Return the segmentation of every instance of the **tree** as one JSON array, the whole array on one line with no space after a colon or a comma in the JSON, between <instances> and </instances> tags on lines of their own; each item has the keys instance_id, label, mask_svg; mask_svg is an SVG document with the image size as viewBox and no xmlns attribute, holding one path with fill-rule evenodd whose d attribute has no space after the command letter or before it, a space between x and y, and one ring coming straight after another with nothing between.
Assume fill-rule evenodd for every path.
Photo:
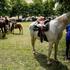
<instances>
[{"instance_id":1,"label":"tree","mask_svg":"<svg viewBox=\"0 0 70 70\"><path fill-rule=\"evenodd\" d=\"M55 2L52 0L46 0L43 5L44 5L44 16L49 16L54 15L54 10L53 10Z\"/></svg>"},{"instance_id":2,"label":"tree","mask_svg":"<svg viewBox=\"0 0 70 70\"><path fill-rule=\"evenodd\" d=\"M35 15L36 16L44 14L43 13L43 1L41 0L33 0L33 3L31 3L29 9L29 13L33 13L30 15Z\"/></svg>"},{"instance_id":3,"label":"tree","mask_svg":"<svg viewBox=\"0 0 70 70\"><path fill-rule=\"evenodd\" d=\"M25 17L29 14L29 9L28 4L25 0L21 0L22 7L21 12L22 16Z\"/></svg>"},{"instance_id":4,"label":"tree","mask_svg":"<svg viewBox=\"0 0 70 70\"><path fill-rule=\"evenodd\" d=\"M28 7L26 2L24 1L26 0L11 0L10 4L11 2L11 10L10 14L11 16L15 16L18 15L18 19L20 15L26 16L28 12Z\"/></svg>"},{"instance_id":5,"label":"tree","mask_svg":"<svg viewBox=\"0 0 70 70\"><path fill-rule=\"evenodd\" d=\"M5 16L3 15L7 14L7 5L6 1L8 0L0 0L0 16Z\"/></svg>"},{"instance_id":6,"label":"tree","mask_svg":"<svg viewBox=\"0 0 70 70\"><path fill-rule=\"evenodd\" d=\"M68 0L55 0L57 4L58 1L60 7L60 5L61 5L60 9L58 6L57 11L57 13L60 14L70 11L70 1Z\"/></svg>"}]
</instances>

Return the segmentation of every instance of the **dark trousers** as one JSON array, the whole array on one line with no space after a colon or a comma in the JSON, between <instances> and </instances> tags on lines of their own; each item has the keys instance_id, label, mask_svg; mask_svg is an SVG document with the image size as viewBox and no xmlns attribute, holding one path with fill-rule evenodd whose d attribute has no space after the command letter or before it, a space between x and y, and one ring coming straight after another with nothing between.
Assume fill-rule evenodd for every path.
<instances>
[{"instance_id":1,"label":"dark trousers","mask_svg":"<svg viewBox=\"0 0 70 70\"><path fill-rule=\"evenodd\" d=\"M69 54L69 50L70 44L70 40L66 40L66 57L69 58L68 56Z\"/></svg>"}]
</instances>

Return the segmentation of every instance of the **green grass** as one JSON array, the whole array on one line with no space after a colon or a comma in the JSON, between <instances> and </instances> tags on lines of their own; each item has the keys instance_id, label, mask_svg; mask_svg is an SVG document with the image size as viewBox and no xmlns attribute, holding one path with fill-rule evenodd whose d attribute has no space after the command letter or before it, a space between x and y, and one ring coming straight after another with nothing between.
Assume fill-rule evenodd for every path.
<instances>
[{"instance_id":1,"label":"green grass","mask_svg":"<svg viewBox=\"0 0 70 70\"><path fill-rule=\"evenodd\" d=\"M33 55L32 50L32 48L30 40L29 26L30 22L26 22L22 23L24 31L23 29L23 35L20 35L16 34L18 35L9 34L7 35L7 39L0 39L0 70L70 70L70 61L67 61L63 58L65 58L65 47L66 49L65 44L65 32L60 42L58 50L58 60L60 61L56 62L54 59L53 62L51 65L47 65L47 54L48 48L47 44L49 43L44 42L41 44L39 40L36 41L36 45L35 46L37 47L35 47L38 52L38 53L37 55ZM51 57L53 60L53 56L54 52L53 51ZM18 33L18 30L15 30L15 33Z\"/></svg>"}]
</instances>

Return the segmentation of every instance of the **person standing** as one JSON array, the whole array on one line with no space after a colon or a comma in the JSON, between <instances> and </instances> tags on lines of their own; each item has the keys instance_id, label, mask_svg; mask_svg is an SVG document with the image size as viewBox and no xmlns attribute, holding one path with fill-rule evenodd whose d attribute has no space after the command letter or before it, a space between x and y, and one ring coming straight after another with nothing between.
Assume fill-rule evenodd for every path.
<instances>
[{"instance_id":1,"label":"person standing","mask_svg":"<svg viewBox=\"0 0 70 70\"><path fill-rule=\"evenodd\" d=\"M69 23L66 27L66 59L70 59L69 54L70 42L70 25Z\"/></svg>"},{"instance_id":2,"label":"person standing","mask_svg":"<svg viewBox=\"0 0 70 70\"><path fill-rule=\"evenodd\" d=\"M8 19L5 15L5 19L6 31L7 33L10 29L10 24Z\"/></svg>"}]
</instances>

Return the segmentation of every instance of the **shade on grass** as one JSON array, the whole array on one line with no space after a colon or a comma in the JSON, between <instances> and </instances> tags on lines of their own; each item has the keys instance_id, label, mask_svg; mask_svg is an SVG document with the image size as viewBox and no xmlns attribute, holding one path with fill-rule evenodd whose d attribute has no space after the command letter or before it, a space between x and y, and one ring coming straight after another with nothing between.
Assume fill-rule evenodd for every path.
<instances>
[{"instance_id":1,"label":"shade on grass","mask_svg":"<svg viewBox=\"0 0 70 70\"><path fill-rule=\"evenodd\" d=\"M23 28L23 35L14 34L13 36L13 34L9 34L7 35L7 39L0 39L0 70L68 70L68 69L70 70L70 62L65 61L64 56L65 58L65 31L62 38L59 44L58 53L58 60L60 61L56 62L56 61L52 59L53 58L54 50L54 48L52 52L53 52L51 58L52 64L49 66L47 64L47 54L48 48L47 44L49 44L45 42L41 44L39 40L36 41L36 49L38 52L38 54L34 55L33 56L32 49L32 48L30 40L29 26L30 22L24 22L23 24L22 22ZM18 31L16 28L15 33L18 33Z\"/></svg>"}]
</instances>

